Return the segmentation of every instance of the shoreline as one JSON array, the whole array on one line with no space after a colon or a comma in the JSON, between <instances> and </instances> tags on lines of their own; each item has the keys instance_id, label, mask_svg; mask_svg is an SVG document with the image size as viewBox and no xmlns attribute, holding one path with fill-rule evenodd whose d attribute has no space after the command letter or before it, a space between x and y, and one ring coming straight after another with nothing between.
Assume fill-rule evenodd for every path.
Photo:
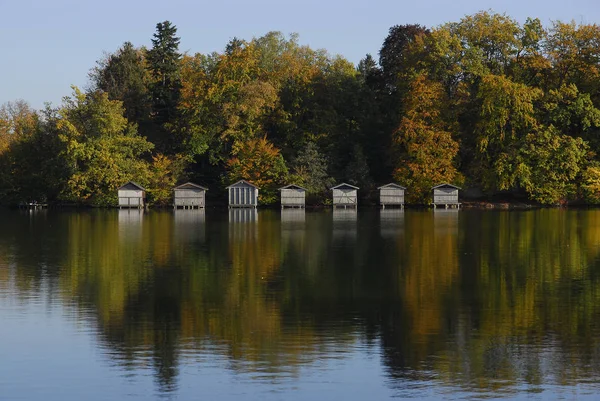
<instances>
[{"instance_id":1,"label":"shoreline","mask_svg":"<svg viewBox=\"0 0 600 401\"><path fill-rule=\"evenodd\" d=\"M452 209L457 210L465 209L470 210L530 210L552 208L567 208L572 209L591 208L595 208L599 206L594 204L578 203L550 205L543 205L523 202L497 201L464 201L460 203L460 208L438 208L438 210L448 210ZM103 206L87 205L65 204L50 204L35 208L20 207L15 205L0 205L0 208L16 210L40 210L99 209L140 210L140 211L157 210L199 210L216 209L225 210L229 209L228 205L219 203L206 206L205 208L195 209L176 209L171 206L148 205L143 208L120 208L117 206ZM415 204L405 204L403 208L395 207L389 207L385 209L400 210L408 209L415 210L434 209L433 205ZM287 208L284 210L289 210L293 209L314 211L323 210L333 210L333 205L308 205L304 208ZM381 206L375 203L363 203L358 205L358 209L382 209ZM255 209L268 210L283 210L279 204L273 205L260 205ZM338 208L340 210L351 210L355 208L344 209ZM240 208L243 209L253 209L251 208Z\"/></svg>"}]
</instances>

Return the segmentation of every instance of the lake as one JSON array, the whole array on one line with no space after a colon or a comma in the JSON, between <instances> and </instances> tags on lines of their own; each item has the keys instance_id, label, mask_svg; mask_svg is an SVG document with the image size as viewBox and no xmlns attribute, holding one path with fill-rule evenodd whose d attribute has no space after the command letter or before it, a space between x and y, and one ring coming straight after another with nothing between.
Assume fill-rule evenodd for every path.
<instances>
[{"instance_id":1,"label":"lake","mask_svg":"<svg viewBox=\"0 0 600 401\"><path fill-rule=\"evenodd\" d=\"M381 400L393 398L438 399L595 399L600 387L600 210L545 209L527 212L454 210L342 210L332 211L274 210L216 210L140 211L135 210L35 211L0 211L0 400L235 400Z\"/></svg>"}]
</instances>

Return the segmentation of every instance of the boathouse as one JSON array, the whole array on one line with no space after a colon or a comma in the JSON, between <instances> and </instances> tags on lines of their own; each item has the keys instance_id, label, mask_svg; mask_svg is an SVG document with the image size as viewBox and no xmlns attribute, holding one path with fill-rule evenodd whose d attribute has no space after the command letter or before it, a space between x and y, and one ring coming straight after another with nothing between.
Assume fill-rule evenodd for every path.
<instances>
[{"instance_id":1,"label":"boathouse","mask_svg":"<svg viewBox=\"0 0 600 401\"><path fill-rule=\"evenodd\" d=\"M205 207L205 196L208 189L194 183L188 182L174 188L174 208L192 209Z\"/></svg>"},{"instance_id":2,"label":"boathouse","mask_svg":"<svg viewBox=\"0 0 600 401\"><path fill-rule=\"evenodd\" d=\"M379 192L380 204L384 209L387 206L398 206L403 209L404 203L404 197L406 188L394 183L390 183L385 185L378 188Z\"/></svg>"},{"instance_id":3,"label":"boathouse","mask_svg":"<svg viewBox=\"0 0 600 401\"><path fill-rule=\"evenodd\" d=\"M119 208L143 208L145 204L146 192L144 188L138 184L132 181L129 181L118 189L118 202Z\"/></svg>"},{"instance_id":4,"label":"boathouse","mask_svg":"<svg viewBox=\"0 0 600 401\"><path fill-rule=\"evenodd\" d=\"M345 183L343 183L331 188L333 192L333 207L345 207L343 208L352 207L357 208L357 192L359 188L355 186Z\"/></svg>"},{"instance_id":5,"label":"boathouse","mask_svg":"<svg viewBox=\"0 0 600 401\"><path fill-rule=\"evenodd\" d=\"M306 189L295 184L291 184L278 189L280 190L281 196L281 207L283 208L287 207L296 208L305 208Z\"/></svg>"},{"instance_id":6,"label":"boathouse","mask_svg":"<svg viewBox=\"0 0 600 401\"><path fill-rule=\"evenodd\" d=\"M459 197L458 198L460 188L451 184L443 183L432 188L433 194L433 202L434 208L436 208L443 205L446 208L451 207L460 208Z\"/></svg>"},{"instance_id":7,"label":"boathouse","mask_svg":"<svg viewBox=\"0 0 600 401\"><path fill-rule=\"evenodd\" d=\"M258 196L259 188L256 186L245 180L241 180L227 187L228 193L228 199L229 207L249 207L256 208L258 201Z\"/></svg>"}]
</instances>

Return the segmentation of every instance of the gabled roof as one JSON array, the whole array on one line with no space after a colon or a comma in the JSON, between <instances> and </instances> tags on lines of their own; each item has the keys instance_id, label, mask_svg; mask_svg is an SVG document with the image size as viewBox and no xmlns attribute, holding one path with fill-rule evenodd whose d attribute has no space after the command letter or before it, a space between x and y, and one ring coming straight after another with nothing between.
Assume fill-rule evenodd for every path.
<instances>
[{"instance_id":1,"label":"gabled roof","mask_svg":"<svg viewBox=\"0 0 600 401\"><path fill-rule=\"evenodd\" d=\"M460 190L463 189L459 187L451 184L446 183L442 183L442 184L437 185L431 188L431 189L435 189L443 187L448 187Z\"/></svg>"},{"instance_id":2,"label":"gabled roof","mask_svg":"<svg viewBox=\"0 0 600 401\"><path fill-rule=\"evenodd\" d=\"M384 185L377 188L377 189L390 188L402 189L404 190L407 188L395 183L390 183L385 185Z\"/></svg>"},{"instance_id":3,"label":"gabled roof","mask_svg":"<svg viewBox=\"0 0 600 401\"><path fill-rule=\"evenodd\" d=\"M192 188L201 189L206 191L209 189L207 188L191 182L187 182L187 183L182 184L174 188L174 190L184 189L188 189Z\"/></svg>"},{"instance_id":4,"label":"gabled roof","mask_svg":"<svg viewBox=\"0 0 600 401\"><path fill-rule=\"evenodd\" d=\"M238 181L235 183L225 188L229 188L237 186L242 184L246 184L251 186L257 189L259 189L258 187L251 183L243 179Z\"/></svg>"},{"instance_id":5,"label":"gabled roof","mask_svg":"<svg viewBox=\"0 0 600 401\"><path fill-rule=\"evenodd\" d=\"M300 189L304 191L308 191L306 189L298 185L295 184L292 184L279 188L280 191L284 189Z\"/></svg>"},{"instance_id":6,"label":"gabled roof","mask_svg":"<svg viewBox=\"0 0 600 401\"><path fill-rule=\"evenodd\" d=\"M133 181L130 181L126 183L125 184L118 188L118 190L125 189L127 189L125 188L132 185L138 189L145 191L145 188L138 184Z\"/></svg>"},{"instance_id":7,"label":"gabled roof","mask_svg":"<svg viewBox=\"0 0 600 401\"><path fill-rule=\"evenodd\" d=\"M343 187L350 188L358 190L359 188L355 186L346 183L342 183L338 185L331 188L330 189L330 190L342 188Z\"/></svg>"}]
</instances>

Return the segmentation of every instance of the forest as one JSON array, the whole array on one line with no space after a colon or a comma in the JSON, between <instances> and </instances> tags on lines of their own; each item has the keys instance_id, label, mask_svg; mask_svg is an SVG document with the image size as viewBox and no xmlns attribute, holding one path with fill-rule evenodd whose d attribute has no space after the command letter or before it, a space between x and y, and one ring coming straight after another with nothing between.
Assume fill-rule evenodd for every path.
<instances>
[{"instance_id":1,"label":"forest","mask_svg":"<svg viewBox=\"0 0 600 401\"><path fill-rule=\"evenodd\" d=\"M36 110L20 99L0 106L0 204L13 205L26 201L110 207L116 203L116 188L131 179L146 187L151 205L170 205L173 186L190 180L210 188L208 202L223 199L223 187L241 178L260 186L260 202L265 205L276 203L279 187L293 182L306 188L310 205L327 205L330 185L343 181L360 187L359 195L369 201L378 186L393 181L407 187L408 203L429 204L431 186L444 182L459 185L479 199L515 199L543 205L567 204L571 202L600 203L600 25L555 21L546 25L531 17L521 24L506 14L484 11L439 26L399 25L390 28L376 58L368 54L356 65L340 56L299 44L298 36L273 32L248 40L233 38L221 52L188 54L180 52L176 26L168 20L157 24L149 49L125 42L120 48L104 56L91 68L87 88L76 88L58 105Z\"/></svg>"}]
</instances>

